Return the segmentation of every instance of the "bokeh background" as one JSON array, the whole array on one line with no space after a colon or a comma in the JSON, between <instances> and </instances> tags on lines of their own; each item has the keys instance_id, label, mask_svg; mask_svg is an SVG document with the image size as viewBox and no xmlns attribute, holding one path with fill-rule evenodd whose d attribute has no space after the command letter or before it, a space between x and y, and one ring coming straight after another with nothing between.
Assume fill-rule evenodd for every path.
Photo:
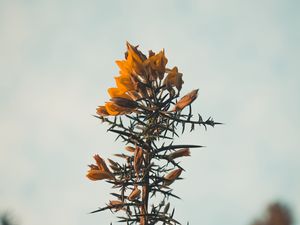
<instances>
[{"instance_id":1,"label":"bokeh background","mask_svg":"<svg viewBox=\"0 0 300 225\"><path fill-rule=\"evenodd\" d=\"M9 0L0 0L0 178L0 212L12 212L21 225L59 225L108 224L117 220L110 212L91 215L87 213L106 203L109 198L110 186L104 182L91 182L85 178L88 163L92 163L92 155L97 153L107 158L123 149L121 142L114 142L115 136L106 132L106 127L93 117L96 107L108 99L107 88L114 86L113 76L119 73L114 61L123 58L126 40L135 45L139 44L142 51L165 49L171 67L176 65L184 75L183 93L199 87L199 96L194 105L194 111L200 112L204 118L210 116L226 125L205 130L200 128L174 142L206 145L205 149L192 150L192 157L181 159L187 171L182 175L185 179L172 185L182 199L173 201L178 218L183 222L189 221L195 225L199 224L214 225L218 224L247 225L272 201L283 201L291 208L299 225L300 205L300 154L299 149L300 127L299 116L300 112L299 89L300 27L299 0L209 1L183 1L169 0L135 1L131 0L123 1Z\"/></svg>"}]
</instances>

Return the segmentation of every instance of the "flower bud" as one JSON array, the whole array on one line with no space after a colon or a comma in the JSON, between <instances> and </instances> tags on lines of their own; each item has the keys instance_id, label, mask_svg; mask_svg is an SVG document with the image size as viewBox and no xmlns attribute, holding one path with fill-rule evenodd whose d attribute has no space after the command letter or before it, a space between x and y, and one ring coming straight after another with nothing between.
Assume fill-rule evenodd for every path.
<instances>
[{"instance_id":1,"label":"flower bud","mask_svg":"<svg viewBox=\"0 0 300 225\"><path fill-rule=\"evenodd\" d=\"M129 200L132 201L136 199L140 198L141 190L138 189L136 185L133 190L129 196L128 197Z\"/></svg>"},{"instance_id":2,"label":"flower bud","mask_svg":"<svg viewBox=\"0 0 300 225\"><path fill-rule=\"evenodd\" d=\"M134 151L135 153L135 148L130 146L126 146L125 149L128 151L133 153Z\"/></svg>"},{"instance_id":3,"label":"flower bud","mask_svg":"<svg viewBox=\"0 0 300 225\"><path fill-rule=\"evenodd\" d=\"M117 211L122 209L123 208L123 204L125 204L121 201L117 200L110 200L109 206L113 208Z\"/></svg>"},{"instance_id":4,"label":"flower bud","mask_svg":"<svg viewBox=\"0 0 300 225\"><path fill-rule=\"evenodd\" d=\"M189 105L197 98L198 94L198 89L197 89L195 90L194 90L182 97L176 104L174 108L174 111L179 111L183 109L187 106Z\"/></svg>"},{"instance_id":5,"label":"flower bud","mask_svg":"<svg viewBox=\"0 0 300 225\"><path fill-rule=\"evenodd\" d=\"M179 168L179 169L174 170L169 173L168 174L164 176L165 182L164 180L164 184L168 186L169 185L173 183L180 175L182 171L183 170Z\"/></svg>"},{"instance_id":6,"label":"flower bud","mask_svg":"<svg viewBox=\"0 0 300 225\"><path fill-rule=\"evenodd\" d=\"M166 157L170 160L172 160L176 158L186 156L190 156L190 152L189 148L185 148L183 149L178 150L174 152L173 152Z\"/></svg>"},{"instance_id":7,"label":"flower bud","mask_svg":"<svg viewBox=\"0 0 300 225\"><path fill-rule=\"evenodd\" d=\"M105 171L95 170L91 169L93 170L89 170L86 176L88 178L93 181L106 179L113 180L114 178L114 176L110 173Z\"/></svg>"}]
</instances>

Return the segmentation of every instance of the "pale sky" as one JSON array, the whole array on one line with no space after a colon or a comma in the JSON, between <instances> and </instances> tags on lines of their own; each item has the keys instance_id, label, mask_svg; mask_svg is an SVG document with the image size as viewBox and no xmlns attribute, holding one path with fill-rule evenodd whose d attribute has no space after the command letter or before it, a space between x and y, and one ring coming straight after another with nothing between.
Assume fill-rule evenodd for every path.
<instances>
[{"instance_id":1,"label":"pale sky","mask_svg":"<svg viewBox=\"0 0 300 225\"><path fill-rule=\"evenodd\" d=\"M177 218L184 223L212 225L226 224L235 225L249 225L254 218L259 216L267 204L280 199L290 206L299 222L300 208L300 153L299 149L300 123L298 118L300 113L299 88L300 28L299 1L286 0L278 1L220 1L178 1L174 0L132 1L74 1L54 0L42 1L0 0L0 156L0 212L9 211L15 215L20 225L71 225L108 224L116 221L116 217L108 212L91 215L87 213L108 202L111 185L104 182L91 182L84 177L88 166L92 161L92 155L98 153L106 158L122 150L123 143L114 141L115 135L106 133L107 127L92 117L96 107L108 99L107 88L114 86L113 78L119 71L114 61L123 57L126 41L140 45L140 49L146 52L150 49L158 51L164 48L169 61L168 67L178 66L184 80L183 93L199 87L199 96L194 105L194 111L199 112L205 117L209 116L226 124L206 131L202 128L184 136L174 142L206 145L205 149L192 150L192 157L181 160L187 171L182 175L185 179L173 184L175 191L183 200L174 200Z\"/></svg>"}]
</instances>

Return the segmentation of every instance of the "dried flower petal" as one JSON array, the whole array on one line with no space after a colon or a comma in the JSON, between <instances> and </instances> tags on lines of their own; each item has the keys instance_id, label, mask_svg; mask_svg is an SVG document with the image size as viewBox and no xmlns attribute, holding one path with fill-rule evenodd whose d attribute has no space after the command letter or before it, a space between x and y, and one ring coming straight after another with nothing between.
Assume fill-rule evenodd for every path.
<instances>
[{"instance_id":1,"label":"dried flower petal","mask_svg":"<svg viewBox=\"0 0 300 225\"><path fill-rule=\"evenodd\" d=\"M182 171L183 170L179 168L179 169L174 170L169 173L168 174L164 176L165 182L164 180L164 184L168 186L169 185L173 183L180 175Z\"/></svg>"},{"instance_id":2,"label":"dried flower petal","mask_svg":"<svg viewBox=\"0 0 300 225\"><path fill-rule=\"evenodd\" d=\"M178 111L183 109L187 106L189 105L197 98L198 94L198 89L197 89L195 90L194 90L182 97L176 104L174 108L174 111Z\"/></svg>"}]
</instances>

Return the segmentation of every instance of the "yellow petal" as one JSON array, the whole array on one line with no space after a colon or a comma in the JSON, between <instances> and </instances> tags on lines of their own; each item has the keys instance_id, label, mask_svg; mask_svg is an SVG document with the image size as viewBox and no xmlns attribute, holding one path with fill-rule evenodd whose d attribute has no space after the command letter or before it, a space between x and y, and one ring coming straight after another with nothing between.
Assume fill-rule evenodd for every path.
<instances>
[{"instance_id":1,"label":"yellow petal","mask_svg":"<svg viewBox=\"0 0 300 225\"><path fill-rule=\"evenodd\" d=\"M109 87L108 92L111 98L118 97L126 98L131 100L130 96L125 93L126 91L127 90L116 88L110 88Z\"/></svg>"},{"instance_id":2,"label":"yellow petal","mask_svg":"<svg viewBox=\"0 0 300 225\"><path fill-rule=\"evenodd\" d=\"M166 57L165 58L164 49L157 54L151 56L146 60L144 64L146 65L150 65L151 69L155 72L150 73L154 76L155 80L157 77L155 77L156 75L155 70L158 74L158 77L162 80L165 72L165 67L168 61Z\"/></svg>"},{"instance_id":3,"label":"yellow petal","mask_svg":"<svg viewBox=\"0 0 300 225\"><path fill-rule=\"evenodd\" d=\"M143 60L140 55L140 54L136 48L131 45L127 42L128 53L127 60L127 64L131 66L129 67L137 74L142 75L144 73L144 69Z\"/></svg>"},{"instance_id":4,"label":"yellow petal","mask_svg":"<svg viewBox=\"0 0 300 225\"><path fill-rule=\"evenodd\" d=\"M130 76L128 75L132 74L132 63L130 61L126 60L121 60L123 61L118 60L116 61L115 61L118 66L120 69L120 73L121 75Z\"/></svg>"},{"instance_id":5,"label":"yellow petal","mask_svg":"<svg viewBox=\"0 0 300 225\"><path fill-rule=\"evenodd\" d=\"M122 76L116 77L115 78L116 84L118 89L128 91L134 90L134 85L131 78L129 77L131 76L120 75Z\"/></svg>"}]
</instances>

